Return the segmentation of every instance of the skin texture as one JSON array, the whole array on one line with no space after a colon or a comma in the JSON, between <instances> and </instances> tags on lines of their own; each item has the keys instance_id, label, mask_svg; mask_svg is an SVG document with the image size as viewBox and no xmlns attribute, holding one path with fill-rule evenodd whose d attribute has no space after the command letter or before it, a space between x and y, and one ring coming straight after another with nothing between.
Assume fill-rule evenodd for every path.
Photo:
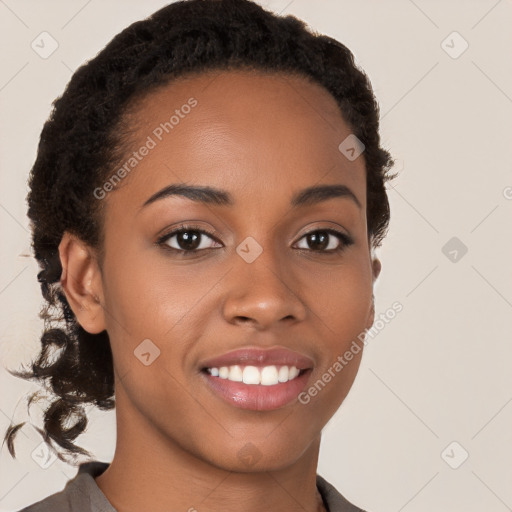
<instances>
[{"instance_id":1,"label":"skin texture","mask_svg":"<svg viewBox=\"0 0 512 512\"><path fill-rule=\"evenodd\" d=\"M337 147L351 132L332 97L322 87L301 77L245 71L222 71L180 79L146 96L129 117L135 151L155 129L193 96L198 103L104 200L104 257L66 232L59 247L63 270L61 283L80 324L92 334L107 329L112 346L116 378L117 441L114 459L108 470L95 481L117 510L218 510L231 511L296 510L314 512L319 506L315 480L321 431L346 397L358 371L362 350L306 406L297 401L273 411L242 410L223 401L203 383L199 362L241 347L286 347L310 357L316 363L307 386L314 384L374 319L373 283L380 271L380 261L371 258L366 223L366 184L364 155L350 162ZM205 205L180 196L167 197L142 208L143 203L156 192L175 182L226 189L235 198L235 206ZM157 238L185 221L215 234L216 240L203 234L197 254L183 257L156 244ZM291 209L290 200L294 192L319 184L342 184L350 188L363 207L346 197L331 198L318 204ZM334 228L350 235L355 242L340 253L324 254L304 236L311 229ZM145 367L133 352L144 339L150 339L161 350L158 358ZM250 235L264 250L254 262L248 264L234 249ZM238 455L245 446L258 455L251 466ZM344 243L334 235L329 235L329 249ZM176 235L166 243L181 249Z\"/></svg>"}]
</instances>

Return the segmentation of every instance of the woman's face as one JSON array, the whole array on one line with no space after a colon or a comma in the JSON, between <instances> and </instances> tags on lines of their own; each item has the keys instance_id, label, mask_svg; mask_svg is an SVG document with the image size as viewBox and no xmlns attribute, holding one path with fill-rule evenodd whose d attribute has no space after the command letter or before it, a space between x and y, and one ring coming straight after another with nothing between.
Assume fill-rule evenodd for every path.
<instances>
[{"instance_id":1,"label":"woman's face","mask_svg":"<svg viewBox=\"0 0 512 512\"><path fill-rule=\"evenodd\" d=\"M182 79L147 96L128 119L134 129L132 151L115 171L121 180L114 191L105 195L108 184L97 194L104 203L105 254L102 263L100 296L103 313L97 317L97 330L108 329L115 363L117 413L128 429L138 424L208 463L228 470L264 470L288 466L304 454L347 395L357 373L362 351L354 351L350 362L344 356L362 331L373 323L372 269L366 224L366 182L364 156L348 159L338 147L352 132L343 120L334 99L323 88L300 77L235 71L213 72ZM301 375L287 383L263 385L236 382L206 373L204 362L240 348L284 348L304 357ZM158 192L177 184L222 190L218 202L199 192L194 197ZM326 185L339 187L337 194L311 194L308 200L291 202L305 190ZM229 378L242 374L248 362L241 359ZM324 383L315 394L307 391L324 376ZM181 233L166 236L183 224L187 226ZM265 371L271 382L275 375L273 368ZM345 361L340 371L333 370L341 359ZM126 163L124 172L117 172Z\"/></svg>"}]
</instances>

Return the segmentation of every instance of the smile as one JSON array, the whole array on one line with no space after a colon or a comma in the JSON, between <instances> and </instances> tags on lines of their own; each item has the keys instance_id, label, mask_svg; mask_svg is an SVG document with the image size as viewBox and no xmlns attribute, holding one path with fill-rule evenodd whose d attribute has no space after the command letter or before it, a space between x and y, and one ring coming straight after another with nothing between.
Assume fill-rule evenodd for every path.
<instances>
[{"instance_id":1,"label":"smile","mask_svg":"<svg viewBox=\"0 0 512 512\"><path fill-rule=\"evenodd\" d=\"M231 366L206 368L199 373L204 380L208 389L214 396L237 408L258 411L271 411L298 402L298 396L306 388L312 368L300 370L293 366L268 366L260 367L235 365Z\"/></svg>"},{"instance_id":2,"label":"smile","mask_svg":"<svg viewBox=\"0 0 512 512\"><path fill-rule=\"evenodd\" d=\"M294 366L280 366L272 365L260 367L248 365L244 366L238 365L227 366L207 368L208 373L214 377L218 377L222 379L226 379L233 382L242 382L248 385L257 385L270 386L290 381L297 377L301 371Z\"/></svg>"}]
</instances>

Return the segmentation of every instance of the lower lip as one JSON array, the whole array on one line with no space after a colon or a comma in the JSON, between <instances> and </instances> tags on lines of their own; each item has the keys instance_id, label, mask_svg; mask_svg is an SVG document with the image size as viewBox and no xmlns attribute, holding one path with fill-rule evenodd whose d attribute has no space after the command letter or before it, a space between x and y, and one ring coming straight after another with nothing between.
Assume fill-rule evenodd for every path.
<instances>
[{"instance_id":1,"label":"lower lip","mask_svg":"<svg viewBox=\"0 0 512 512\"><path fill-rule=\"evenodd\" d=\"M278 409L295 401L306 386L311 370L312 369L308 369L293 380L269 386L261 385L251 385L232 381L218 377L214 377L205 371L201 372L209 386L217 395L233 406L244 409L263 411Z\"/></svg>"}]
</instances>

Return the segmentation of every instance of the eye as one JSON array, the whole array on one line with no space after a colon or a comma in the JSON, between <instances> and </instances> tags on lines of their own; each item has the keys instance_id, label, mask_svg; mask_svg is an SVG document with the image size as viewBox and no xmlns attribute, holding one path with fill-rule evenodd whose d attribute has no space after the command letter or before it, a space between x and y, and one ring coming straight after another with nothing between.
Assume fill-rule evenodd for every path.
<instances>
[{"instance_id":1,"label":"eye","mask_svg":"<svg viewBox=\"0 0 512 512\"><path fill-rule=\"evenodd\" d=\"M299 240L304 240L307 247L299 247L299 249L322 253L337 253L342 251L354 243L353 239L345 233L344 233L331 228L327 229L318 229L307 233Z\"/></svg>"},{"instance_id":2,"label":"eye","mask_svg":"<svg viewBox=\"0 0 512 512\"><path fill-rule=\"evenodd\" d=\"M203 250L215 248L215 243L220 243L214 234L196 226L182 224L170 232L165 234L158 239L156 244L162 246L166 249L183 256L196 254ZM304 241L305 247L298 247L298 249L321 254L327 254L340 253L355 242L349 235L331 228L324 229L316 229L305 234L299 241Z\"/></svg>"},{"instance_id":3,"label":"eye","mask_svg":"<svg viewBox=\"0 0 512 512\"><path fill-rule=\"evenodd\" d=\"M203 229L194 226L190 226L182 224L177 228L159 238L156 243L165 246L165 248L178 253L192 253L211 248L213 247L212 242L218 242L215 236L211 233ZM207 240L208 237L210 241Z\"/></svg>"}]
</instances>

